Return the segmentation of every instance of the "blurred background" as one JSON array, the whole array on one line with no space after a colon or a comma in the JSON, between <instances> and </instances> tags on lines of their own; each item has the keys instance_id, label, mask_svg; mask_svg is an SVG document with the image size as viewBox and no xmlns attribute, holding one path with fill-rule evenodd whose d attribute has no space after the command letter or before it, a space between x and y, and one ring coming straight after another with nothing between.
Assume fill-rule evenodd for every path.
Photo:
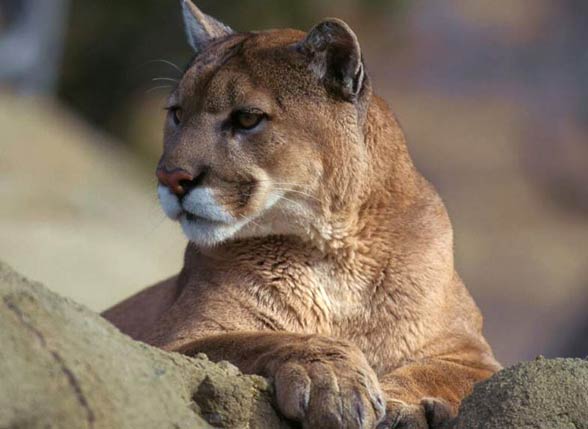
<instances>
[{"instance_id":1,"label":"blurred background","mask_svg":"<svg viewBox=\"0 0 588 429\"><path fill-rule=\"evenodd\" d=\"M240 31L286 26L307 29L324 16L338 16L349 22L359 35L375 89L388 100L403 125L416 166L435 184L446 203L454 225L457 268L485 315L485 332L499 359L506 364L537 356L588 356L588 5L585 0L478 0L406 1L378 0L197 0L199 7ZM0 257L25 274L98 311L179 270L185 241L176 225L165 219L155 195L154 167L161 148L164 99L192 54L184 39L177 0L121 0L115 3L86 0L0 0Z\"/></svg>"}]
</instances>

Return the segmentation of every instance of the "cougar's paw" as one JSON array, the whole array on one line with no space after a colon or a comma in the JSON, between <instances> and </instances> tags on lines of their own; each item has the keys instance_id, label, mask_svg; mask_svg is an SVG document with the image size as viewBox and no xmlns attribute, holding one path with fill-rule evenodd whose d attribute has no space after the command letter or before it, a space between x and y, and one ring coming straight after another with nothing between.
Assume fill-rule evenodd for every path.
<instances>
[{"instance_id":1,"label":"cougar's paw","mask_svg":"<svg viewBox=\"0 0 588 429\"><path fill-rule=\"evenodd\" d=\"M377 429L449 429L453 417L453 413L450 405L441 399L437 398L423 398L420 404L408 404L402 401L393 400L389 400L386 407L386 415L382 422L377 426Z\"/></svg>"},{"instance_id":2,"label":"cougar's paw","mask_svg":"<svg viewBox=\"0 0 588 429\"><path fill-rule=\"evenodd\" d=\"M313 357L305 353L292 353L293 358L282 361L277 366L274 376L277 403L280 410L286 417L303 423L304 429L373 429L385 414L385 406L377 377L360 351L350 346L350 348L336 347L330 350L322 350Z\"/></svg>"}]
</instances>

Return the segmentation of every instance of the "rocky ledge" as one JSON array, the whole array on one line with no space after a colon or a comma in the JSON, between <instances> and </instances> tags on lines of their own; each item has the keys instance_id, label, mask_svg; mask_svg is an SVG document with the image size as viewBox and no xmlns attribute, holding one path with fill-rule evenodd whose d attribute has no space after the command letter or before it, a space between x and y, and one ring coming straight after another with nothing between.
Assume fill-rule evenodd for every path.
<instances>
[{"instance_id":1,"label":"rocky ledge","mask_svg":"<svg viewBox=\"0 0 588 429\"><path fill-rule=\"evenodd\" d=\"M67 299L58 296L39 284L27 280L0 262L0 428L23 429L71 428L190 429L213 427L243 429L278 429L291 427L275 412L271 404L271 386L261 377L243 375L229 363L212 363L204 356L189 358L173 353L167 353L130 339L95 313ZM576 359L540 359L503 370L489 380L479 384L464 402L460 414L452 426L458 429L557 428L588 429L588 361Z\"/></svg>"},{"instance_id":2,"label":"rocky ledge","mask_svg":"<svg viewBox=\"0 0 588 429\"><path fill-rule=\"evenodd\" d=\"M38 283L30 282L0 262L0 428L23 429L71 428L192 429L213 427L262 429L287 427L270 405L270 387L262 377L242 375L234 366L227 363L212 364L204 355L190 359L175 353L168 353L135 341L124 335L97 314L69 300L56 295Z\"/></svg>"},{"instance_id":3,"label":"rocky ledge","mask_svg":"<svg viewBox=\"0 0 588 429\"><path fill-rule=\"evenodd\" d=\"M540 357L530 362L522 362L501 371L489 379L476 385L472 394L462 402L459 415L455 424L456 429L588 429L588 361L581 359L546 359Z\"/></svg>"}]
</instances>

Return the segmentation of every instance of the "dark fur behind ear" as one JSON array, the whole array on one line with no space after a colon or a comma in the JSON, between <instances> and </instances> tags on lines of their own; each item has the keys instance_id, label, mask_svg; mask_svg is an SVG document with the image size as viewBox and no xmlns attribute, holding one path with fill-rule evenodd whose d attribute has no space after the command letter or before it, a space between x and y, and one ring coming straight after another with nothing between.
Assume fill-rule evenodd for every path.
<instances>
[{"instance_id":1,"label":"dark fur behind ear","mask_svg":"<svg viewBox=\"0 0 588 429\"><path fill-rule=\"evenodd\" d=\"M316 25L301 43L301 48L311 56L311 68L318 78L322 80L329 89L337 92L345 99L352 100L360 93L364 80L364 71L359 43L356 35L346 23L338 19L330 18Z\"/></svg>"}]
</instances>

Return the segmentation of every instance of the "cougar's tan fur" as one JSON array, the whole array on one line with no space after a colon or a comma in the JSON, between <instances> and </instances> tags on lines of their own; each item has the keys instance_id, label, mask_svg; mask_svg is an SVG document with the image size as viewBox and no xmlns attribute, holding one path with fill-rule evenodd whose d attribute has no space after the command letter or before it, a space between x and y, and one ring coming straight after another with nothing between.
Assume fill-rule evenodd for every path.
<instances>
[{"instance_id":1,"label":"cougar's tan fur","mask_svg":"<svg viewBox=\"0 0 588 429\"><path fill-rule=\"evenodd\" d=\"M205 351L213 360L229 360L244 371L270 377L275 382L278 407L288 417L302 422L306 428L439 427L450 419L475 382L486 378L499 368L482 334L482 316L454 269L452 228L445 207L432 186L417 172L409 156L401 128L385 102L373 94L368 77L359 76L361 87L353 94L328 84L317 53L303 44L317 45L313 35L293 30L274 30L265 32L216 34L195 57L169 101L182 107L182 124L178 129L168 117L161 166L192 171L203 164L207 170L203 186L213 189L215 202L235 218L252 220L228 238L213 245L191 242L186 249L184 266L179 275L145 290L103 313L106 318L132 337L163 348L189 354ZM233 110L246 105L255 105L268 115L258 130L243 135L222 129ZM359 49L352 31L341 21L331 20L318 36L331 35L327 40L350 50ZM278 194L277 201L268 208L267 199Z\"/></svg>"}]
</instances>

